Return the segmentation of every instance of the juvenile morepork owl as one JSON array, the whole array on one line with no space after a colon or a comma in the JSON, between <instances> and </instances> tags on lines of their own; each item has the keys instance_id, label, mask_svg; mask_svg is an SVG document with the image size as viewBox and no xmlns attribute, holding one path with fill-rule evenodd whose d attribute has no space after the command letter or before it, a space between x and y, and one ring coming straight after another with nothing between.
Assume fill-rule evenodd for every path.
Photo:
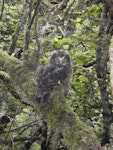
<instances>
[{"instance_id":1,"label":"juvenile morepork owl","mask_svg":"<svg viewBox=\"0 0 113 150\"><path fill-rule=\"evenodd\" d=\"M35 96L35 100L39 103L43 103L47 102L55 86L59 85L57 84L62 84L62 90L64 93L65 96L68 91L68 87L70 82L70 80L72 73L71 61L70 56L68 52L64 50L56 50L54 51L53 51L49 62L47 64L39 66L36 73L37 77L37 84Z\"/></svg>"}]
</instances>

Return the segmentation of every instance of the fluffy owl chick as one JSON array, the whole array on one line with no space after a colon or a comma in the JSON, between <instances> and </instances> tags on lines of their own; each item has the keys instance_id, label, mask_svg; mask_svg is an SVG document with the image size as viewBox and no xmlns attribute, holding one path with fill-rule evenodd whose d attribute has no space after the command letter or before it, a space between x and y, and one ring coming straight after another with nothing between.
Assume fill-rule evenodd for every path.
<instances>
[{"instance_id":1,"label":"fluffy owl chick","mask_svg":"<svg viewBox=\"0 0 113 150\"><path fill-rule=\"evenodd\" d=\"M39 66L37 69L36 73L37 79L37 84L35 96L35 100L39 103L43 103L47 102L55 86L59 84L62 84L62 90L64 93L64 95L66 95L68 91L68 87L70 82L70 80L72 73L71 61L70 56L68 52L64 50L57 50L53 51L49 62L47 64Z\"/></svg>"}]
</instances>

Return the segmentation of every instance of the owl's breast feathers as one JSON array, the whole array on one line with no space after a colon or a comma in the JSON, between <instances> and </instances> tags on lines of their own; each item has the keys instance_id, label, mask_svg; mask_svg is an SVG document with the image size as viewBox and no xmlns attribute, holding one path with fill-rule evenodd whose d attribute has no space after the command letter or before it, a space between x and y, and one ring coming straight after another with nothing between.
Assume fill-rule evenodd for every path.
<instances>
[{"instance_id":1,"label":"owl's breast feathers","mask_svg":"<svg viewBox=\"0 0 113 150\"><path fill-rule=\"evenodd\" d=\"M65 86L68 87L69 82L71 77L72 71L71 66L70 64L65 66L63 65L58 65L49 63L47 64L46 64L42 66L40 66L37 70L37 92L35 96L38 99L42 99L43 102L45 97L45 96L49 97L51 93L55 86L59 84L60 83Z\"/></svg>"}]
</instances>

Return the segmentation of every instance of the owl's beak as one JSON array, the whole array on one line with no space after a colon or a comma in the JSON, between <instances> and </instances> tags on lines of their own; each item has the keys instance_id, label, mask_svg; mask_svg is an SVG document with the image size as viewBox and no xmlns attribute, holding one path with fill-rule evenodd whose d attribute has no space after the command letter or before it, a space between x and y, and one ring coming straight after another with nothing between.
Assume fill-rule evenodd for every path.
<instances>
[{"instance_id":1,"label":"owl's beak","mask_svg":"<svg viewBox=\"0 0 113 150\"><path fill-rule=\"evenodd\" d=\"M59 64L63 64L63 61L64 57L60 57L62 58L59 58Z\"/></svg>"}]
</instances>

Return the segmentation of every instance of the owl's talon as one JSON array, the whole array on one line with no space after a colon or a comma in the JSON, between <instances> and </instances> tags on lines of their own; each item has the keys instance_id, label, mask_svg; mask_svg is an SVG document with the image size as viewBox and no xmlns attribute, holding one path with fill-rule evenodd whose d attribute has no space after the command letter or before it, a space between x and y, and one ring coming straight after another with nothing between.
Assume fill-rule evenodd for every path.
<instances>
[{"instance_id":1,"label":"owl's talon","mask_svg":"<svg viewBox=\"0 0 113 150\"><path fill-rule=\"evenodd\" d=\"M61 81L59 79L58 84L61 85Z\"/></svg>"}]
</instances>

